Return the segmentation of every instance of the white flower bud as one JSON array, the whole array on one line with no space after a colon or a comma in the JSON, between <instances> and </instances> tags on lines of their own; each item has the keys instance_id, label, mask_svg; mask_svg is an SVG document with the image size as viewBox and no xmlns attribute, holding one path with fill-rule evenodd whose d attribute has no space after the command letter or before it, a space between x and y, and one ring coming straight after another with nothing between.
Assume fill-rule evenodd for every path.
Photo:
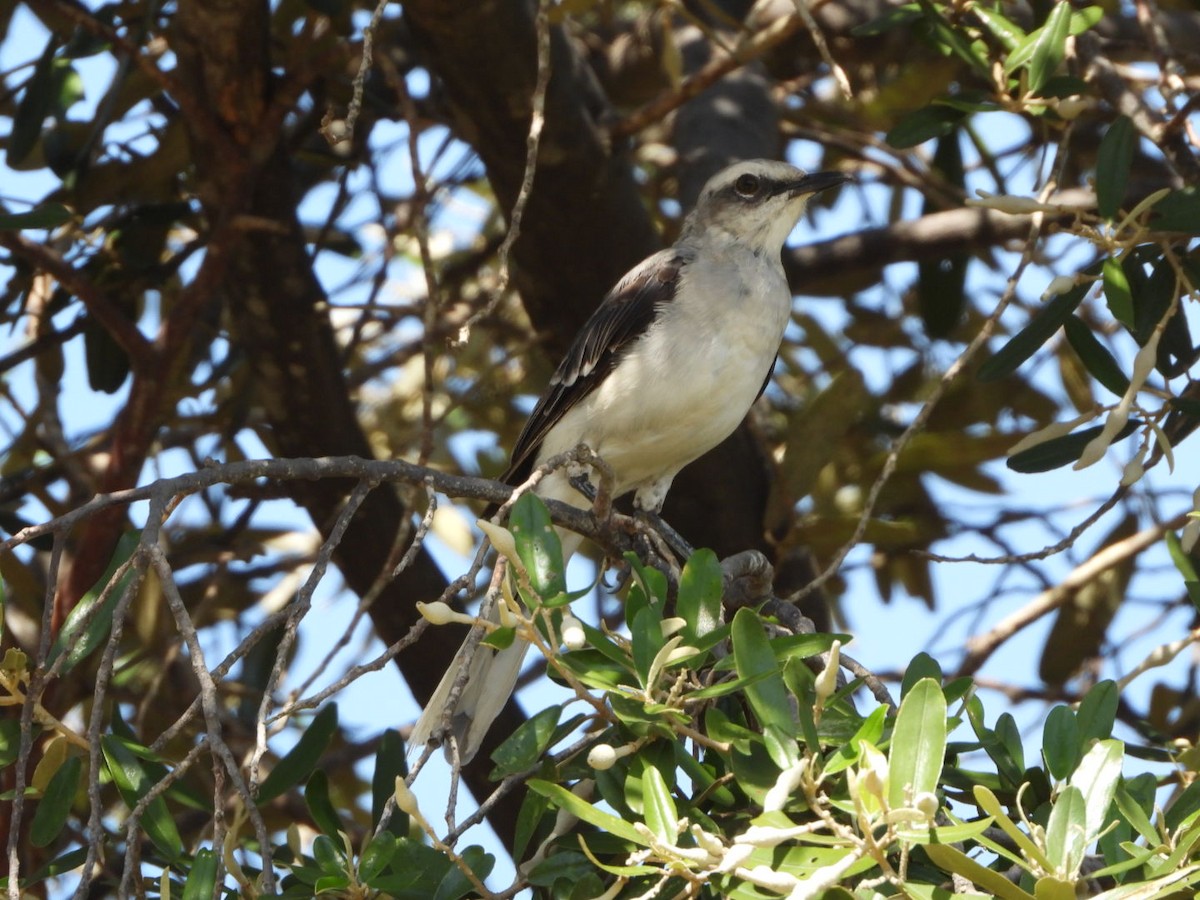
<instances>
[{"instance_id":1,"label":"white flower bud","mask_svg":"<svg viewBox=\"0 0 1200 900\"><path fill-rule=\"evenodd\" d=\"M411 790L402 776L396 776L395 783L394 795L398 809L416 819L423 819L416 796Z\"/></svg>"},{"instance_id":2,"label":"white flower bud","mask_svg":"<svg viewBox=\"0 0 1200 900\"><path fill-rule=\"evenodd\" d=\"M928 820L932 821L941 807L937 795L931 792L921 792L914 798L914 807Z\"/></svg>"},{"instance_id":3,"label":"white flower bud","mask_svg":"<svg viewBox=\"0 0 1200 900\"><path fill-rule=\"evenodd\" d=\"M586 646L586 636L581 621L574 617L567 614L562 621L562 638L564 646L569 650L578 650Z\"/></svg>"},{"instance_id":4,"label":"white flower bud","mask_svg":"<svg viewBox=\"0 0 1200 900\"><path fill-rule=\"evenodd\" d=\"M461 617L449 605L441 601L436 601L429 603L418 601L416 605L418 613L433 625L444 625L456 621Z\"/></svg>"},{"instance_id":5,"label":"white flower bud","mask_svg":"<svg viewBox=\"0 0 1200 900\"><path fill-rule=\"evenodd\" d=\"M815 681L815 692L818 706L823 707L825 702L835 691L837 687L837 678L840 668L840 641L834 641L829 653L827 663Z\"/></svg>"}]
</instances>

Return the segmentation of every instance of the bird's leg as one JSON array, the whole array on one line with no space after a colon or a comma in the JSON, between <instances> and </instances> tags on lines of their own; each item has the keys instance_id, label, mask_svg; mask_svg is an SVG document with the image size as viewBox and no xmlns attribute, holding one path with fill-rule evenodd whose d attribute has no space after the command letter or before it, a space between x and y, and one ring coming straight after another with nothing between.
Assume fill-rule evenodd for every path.
<instances>
[{"instance_id":1,"label":"bird's leg","mask_svg":"<svg viewBox=\"0 0 1200 900\"><path fill-rule=\"evenodd\" d=\"M661 511L675 473L671 473L639 488L634 497L635 515L660 535L669 547L681 560L686 561L694 551L688 542L672 527L665 522L661 516Z\"/></svg>"}]
</instances>

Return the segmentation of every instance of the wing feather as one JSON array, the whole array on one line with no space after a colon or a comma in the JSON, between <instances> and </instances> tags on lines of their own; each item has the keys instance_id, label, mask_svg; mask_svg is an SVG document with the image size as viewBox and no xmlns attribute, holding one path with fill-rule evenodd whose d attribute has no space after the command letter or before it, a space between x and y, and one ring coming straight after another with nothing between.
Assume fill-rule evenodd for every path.
<instances>
[{"instance_id":1,"label":"wing feather","mask_svg":"<svg viewBox=\"0 0 1200 900\"><path fill-rule=\"evenodd\" d=\"M653 255L628 273L609 293L578 334L552 378L548 389L539 400L516 441L509 468L502 479L514 485L525 479L547 434L564 415L595 389L614 368L630 344L649 328L661 307L674 299L681 268L691 258L688 253L672 248Z\"/></svg>"}]
</instances>

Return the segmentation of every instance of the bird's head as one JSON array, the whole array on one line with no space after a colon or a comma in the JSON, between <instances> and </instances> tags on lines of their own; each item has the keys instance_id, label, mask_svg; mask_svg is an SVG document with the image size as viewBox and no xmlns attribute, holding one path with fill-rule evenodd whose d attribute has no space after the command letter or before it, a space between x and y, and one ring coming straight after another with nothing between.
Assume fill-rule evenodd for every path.
<instances>
[{"instance_id":1,"label":"bird's head","mask_svg":"<svg viewBox=\"0 0 1200 900\"><path fill-rule=\"evenodd\" d=\"M808 200L815 194L849 181L849 176L835 172L808 173L784 162L758 159L735 163L718 172L704 186L694 209L684 226L684 234L721 234L765 252L777 253L803 213Z\"/></svg>"}]
</instances>

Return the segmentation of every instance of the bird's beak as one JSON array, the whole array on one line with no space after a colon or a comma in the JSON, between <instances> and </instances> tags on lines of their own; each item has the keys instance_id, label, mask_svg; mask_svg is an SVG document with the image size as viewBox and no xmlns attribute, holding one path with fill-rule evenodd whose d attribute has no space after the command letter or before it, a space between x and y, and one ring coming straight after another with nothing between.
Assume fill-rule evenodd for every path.
<instances>
[{"instance_id":1,"label":"bird's beak","mask_svg":"<svg viewBox=\"0 0 1200 900\"><path fill-rule=\"evenodd\" d=\"M812 195L836 187L853 180L850 176L840 172L817 172L808 174L800 179L781 186L780 193L787 193L789 198L795 198L806 195Z\"/></svg>"}]
</instances>

